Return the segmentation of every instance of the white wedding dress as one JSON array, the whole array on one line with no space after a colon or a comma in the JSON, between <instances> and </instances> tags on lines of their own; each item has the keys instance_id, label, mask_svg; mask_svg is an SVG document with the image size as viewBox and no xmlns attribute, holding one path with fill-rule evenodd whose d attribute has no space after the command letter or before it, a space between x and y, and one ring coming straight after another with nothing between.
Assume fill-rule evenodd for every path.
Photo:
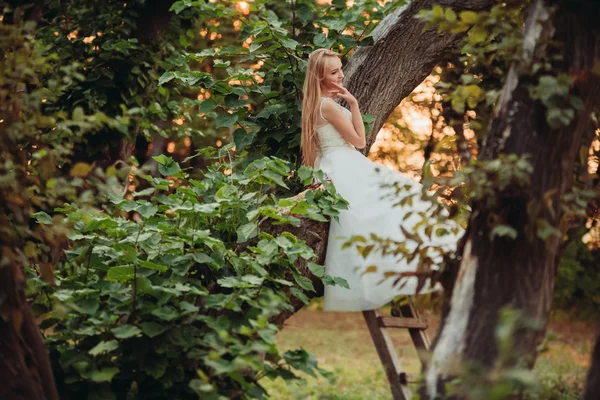
<instances>
[{"instance_id":1,"label":"white wedding dress","mask_svg":"<svg viewBox=\"0 0 600 400\"><path fill-rule=\"evenodd\" d=\"M322 149L315 163L315 169L321 169L333 183L337 191L349 204L349 209L342 211L338 219L331 222L324 270L329 276L345 278L350 288L325 285L324 310L335 311L358 311L379 308L400 295L415 295L418 281L416 277L404 277L400 284L394 285L395 278L382 280L385 271L404 272L416 272L418 258L409 263L403 256L383 255L376 248L365 259L354 246L342 250L342 245L350 236L359 235L368 238L372 232L381 237L404 242L409 249L414 249L417 243L406 241L401 229L401 224L408 232L415 232L414 225L424 218L417 212L427 210L433 203L421 199L422 185L406 175L371 161L348 143L336 129L322 117L322 103L332 99L322 97L319 109L320 116L317 131ZM454 221L446 220L447 228L453 229L456 233L429 239L422 235L426 243L438 246L446 251L454 249L462 230ZM384 186L395 182L410 189L406 193L414 194L411 205L393 206L404 194L390 196L396 189ZM439 290L439 286L432 289L428 282L420 293ZM377 266L377 272L362 273L370 266ZM350 120L352 112L338 105L342 109ZM437 256L437 262L441 261L441 256ZM408 211L414 212L407 216Z\"/></svg>"}]
</instances>

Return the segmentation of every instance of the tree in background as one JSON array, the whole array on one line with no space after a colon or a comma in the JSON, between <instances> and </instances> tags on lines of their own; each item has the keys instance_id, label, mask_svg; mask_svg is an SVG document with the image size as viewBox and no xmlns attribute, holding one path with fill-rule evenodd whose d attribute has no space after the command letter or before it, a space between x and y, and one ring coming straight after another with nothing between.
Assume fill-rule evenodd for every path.
<instances>
[{"instance_id":1,"label":"tree in background","mask_svg":"<svg viewBox=\"0 0 600 400\"><path fill-rule=\"evenodd\" d=\"M595 2L553 2L535 1L529 6L520 54L513 62L505 80L492 122L479 152L478 162L482 165L490 189L469 193L472 211L463 246L460 262L450 270L455 275L442 325L434 345L433 356L426 375L426 393L431 399L444 390L444 382L454 375L458 364L479 367L485 371L516 366L527 368L533 366L538 345L542 340L552 302L557 263L561 253L561 243L573 217L585 214L586 198L594 194L574 185L573 175L577 158L583 149L586 156L595 130L593 114L598 111L597 76L593 69L597 67L600 39L594 22L600 10ZM474 375L475 382L463 376L465 384L455 396L461 398L476 393L485 397L487 383L481 384L481 375ZM503 318L507 328L501 336L496 328ZM515 162L512 172L500 166ZM452 20L445 15L441 19L453 26ZM515 310L516 314L508 314L507 307ZM436 20L435 10L430 19ZM471 29L473 35L481 30Z\"/></svg>"}]
</instances>

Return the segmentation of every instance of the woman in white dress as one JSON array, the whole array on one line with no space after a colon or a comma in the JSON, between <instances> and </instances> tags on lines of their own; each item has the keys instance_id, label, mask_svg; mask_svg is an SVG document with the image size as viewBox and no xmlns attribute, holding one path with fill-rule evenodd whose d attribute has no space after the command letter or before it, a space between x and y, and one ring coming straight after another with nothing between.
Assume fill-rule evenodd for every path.
<instances>
[{"instance_id":1,"label":"woman in white dress","mask_svg":"<svg viewBox=\"0 0 600 400\"><path fill-rule=\"evenodd\" d=\"M354 246L342 248L342 244L351 236L358 235L368 238L371 233L403 243L411 251L417 249L417 243L406 239L400 227L409 232L419 233L422 241L433 249L448 251L455 247L460 228L450 220L443 236L430 236L423 234L424 227L415 230L415 225L423 220L423 213L431 206L432 202L421 199L422 186L407 175L373 162L356 150L366 146L365 131L357 99L342 84L343 77L342 64L338 54L324 48L313 52L309 59L304 86L301 144L304 164L324 171L339 193L349 204L349 209L342 212L338 220L331 222L325 264L326 273L331 276L344 278L350 287L325 286L324 309L334 311L358 311L378 308L400 295L415 295L419 280L414 276L403 277L399 284L394 284L400 274L415 272L419 263L418 256L409 262L407 258L373 250L365 259ZM394 206L399 200L399 196L391 196L390 184L406 188L406 195L413 196L410 205ZM342 107L333 100L338 96L349 104L350 110ZM420 293L435 290L426 285ZM371 266L377 267L375 272L364 272ZM432 253L431 257L439 262L441 257ZM394 277L383 280L385 272Z\"/></svg>"}]
</instances>

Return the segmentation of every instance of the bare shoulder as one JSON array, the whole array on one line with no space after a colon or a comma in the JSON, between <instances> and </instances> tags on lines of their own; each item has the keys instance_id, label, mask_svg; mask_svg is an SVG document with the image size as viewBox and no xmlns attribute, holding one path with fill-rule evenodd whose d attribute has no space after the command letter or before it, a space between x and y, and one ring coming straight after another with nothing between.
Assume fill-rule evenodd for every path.
<instances>
[{"instance_id":1,"label":"bare shoulder","mask_svg":"<svg viewBox=\"0 0 600 400\"><path fill-rule=\"evenodd\" d=\"M322 110L324 115L330 115L332 116L343 112L340 105L337 104L334 100L330 99L326 99L325 101L324 99L322 106Z\"/></svg>"}]
</instances>

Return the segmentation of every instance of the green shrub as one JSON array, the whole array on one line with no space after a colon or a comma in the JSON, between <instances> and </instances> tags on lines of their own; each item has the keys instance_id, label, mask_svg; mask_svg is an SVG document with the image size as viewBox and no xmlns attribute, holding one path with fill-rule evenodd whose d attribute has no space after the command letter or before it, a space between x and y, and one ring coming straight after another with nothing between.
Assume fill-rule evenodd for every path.
<instances>
[{"instance_id":1,"label":"green shrub","mask_svg":"<svg viewBox=\"0 0 600 400\"><path fill-rule=\"evenodd\" d=\"M72 248L67 251L67 261L55 273L55 286L47 286L34 274L30 281L46 294L37 297L34 306L38 314L46 314L41 328L47 329L47 341L62 399L103 399L120 398L169 399L265 397L259 379L266 376L293 379L296 369L313 375L318 369L314 358L302 349L279 354L274 339L278 328L269 319L292 307L288 303L290 294L308 302L303 292L313 290L313 283L295 268L297 259L312 260L315 253L303 242L286 232L276 237L258 230L267 218L273 223L299 224L299 217L323 220L337 215L346 203L338 197L330 184L325 183L325 190L309 192L302 200L277 199L275 187L286 187L291 166L277 158L258 158L241 172L239 164L217 164L210 166L202 180L191 179L171 158L160 155L157 159L162 177L137 174L151 186L124 198L120 188L109 193L110 203L102 210L80 207L70 203L57 210L73 223ZM307 182L315 175L307 168L302 168L297 174ZM308 264L315 274L323 276L322 266ZM280 206L292 207L290 214L276 212ZM252 240L251 245L240 251L239 243ZM39 224L48 222L43 215L38 215Z\"/></svg>"}]
</instances>

